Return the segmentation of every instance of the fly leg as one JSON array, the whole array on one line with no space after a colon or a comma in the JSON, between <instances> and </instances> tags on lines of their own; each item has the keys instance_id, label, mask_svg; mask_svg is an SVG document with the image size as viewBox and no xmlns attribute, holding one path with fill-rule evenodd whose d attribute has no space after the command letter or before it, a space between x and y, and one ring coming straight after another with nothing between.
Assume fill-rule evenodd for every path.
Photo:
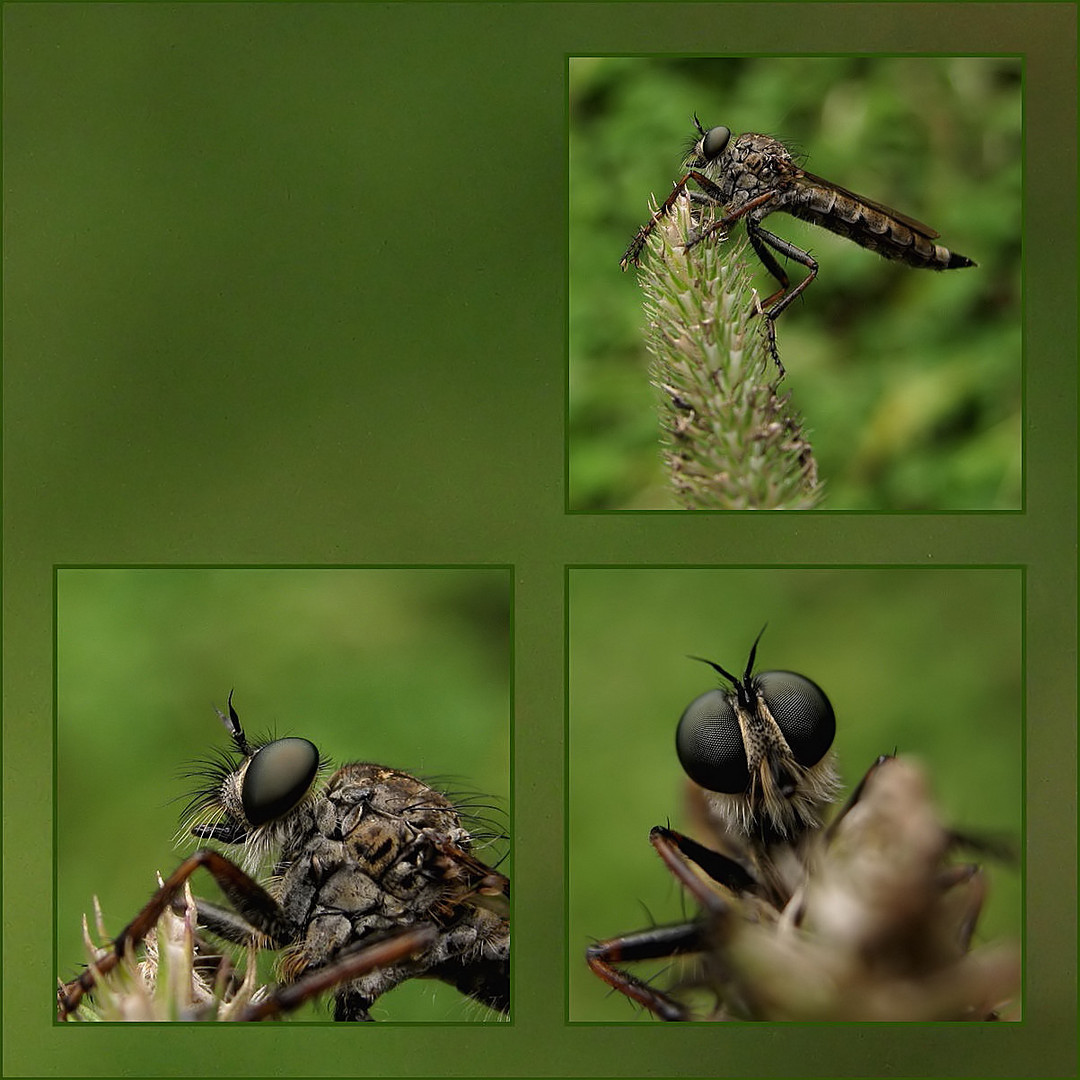
<instances>
[{"instance_id":1,"label":"fly leg","mask_svg":"<svg viewBox=\"0 0 1080 1080\"><path fill-rule=\"evenodd\" d=\"M421 924L386 939L342 954L331 963L308 974L292 983L279 985L265 999L247 1006L238 1018L242 1021L259 1021L277 1016L296 1009L310 999L379 968L399 962L425 950L435 942L437 933L433 926ZM336 996L334 1020L357 1021L372 1021L367 1008L373 1003L362 995L343 990Z\"/></svg>"},{"instance_id":2,"label":"fly leg","mask_svg":"<svg viewBox=\"0 0 1080 1080\"><path fill-rule=\"evenodd\" d=\"M732 225L744 216L757 210L772 200L778 193L778 189L771 189L745 203L737 210L714 222L687 240L684 250L688 250L697 244L717 234L726 234ZM717 193L714 198L695 192L688 193L692 201L705 202L715 205L722 196L722 191L710 182L710 186Z\"/></svg>"},{"instance_id":3,"label":"fly leg","mask_svg":"<svg viewBox=\"0 0 1080 1080\"><path fill-rule=\"evenodd\" d=\"M806 252L789 242L764 229L752 218L748 218L747 230L752 246L769 273L777 280L781 287L764 302L763 306L768 309L767 317L774 320L789 306L800 293L804 291L816 276L818 271L818 263ZM809 272L794 288L789 288L790 282L786 273L769 251L766 245L805 266Z\"/></svg>"},{"instance_id":4,"label":"fly leg","mask_svg":"<svg viewBox=\"0 0 1080 1080\"><path fill-rule=\"evenodd\" d=\"M694 863L713 880L737 893L758 891L758 883L752 874L739 862L712 850L671 829L658 826L650 831L650 841L670 871L702 907L715 914L726 911L726 906L715 891L706 887L699 877L688 868L687 861Z\"/></svg>"},{"instance_id":5,"label":"fly leg","mask_svg":"<svg viewBox=\"0 0 1080 1080\"><path fill-rule=\"evenodd\" d=\"M817 273L817 263L804 251L761 228L758 223L761 217L769 212L768 205L779 193L778 189L769 189L746 203L737 210L710 225L689 240L685 246L686 250L706 239L717 234L725 235L734 223L745 216L748 237L761 262L781 287L760 306L762 315L765 320L769 351L778 369L780 379L784 377L785 370L779 357L773 322L780 313L809 283ZM790 281L786 273L768 249L768 245L808 267L810 274L789 293Z\"/></svg>"},{"instance_id":6,"label":"fly leg","mask_svg":"<svg viewBox=\"0 0 1080 1080\"><path fill-rule=\"evenodd\" d=\"M609 986L642 1005L660 1019L667 1021L685 1021L691 1019L690 1011L679 1002L640 979L613 965L619 962L664 958L701 951L706 944L701 923L692 922L673 926L659 927L623 935L590 945L586 951L586 960L591 970Z\"/></svg>"},{"instance_id":7,"label":"fly leg","mask_svg":"<svg viewBox=\"0 0 1080 1080\"><path fill-rule=\"evenodd\" d=\"M615 965L620 962L655 959L702 952L708 948L713 926L728 915L728 908L721 896L703 882L688 864L695 864L714 880L735 891L751 891L757 886L754 877L737 861L707 848L671 829L658 826L650 831L650 841L668 868L706 912L707 919L621 935L589 946L585 954L590 969L610 986L642 1005L664 1021L685 1021L693 1018L688 1007Z\"/></svg>"},{"instance_id":8,"label":"fly leg","mask_svg":"<svg viewBox=\"0 0 1080 1080\"><path fill-rule=\"evenodd\" d=\"M775 320L808 286L818 273L818 264L809 254L791 243L762 228L752 215L747 218L747 233L755 252L768 272L779 283L780 288L764 301L763 305L770 351L782 375L784 370L779 358L775 334ZM790 280L786 272L769 250L769 247L807 267L809 272L794 288L790 288Z\"/></svg>"},{"instance_id":9,"label":"fly leg","mask_svg":"<svg viewBox=\"0 0 1080 1080\"><path fill-rule=\"evenodd\" d=\"M229 860L215 851L202 849L185 859L136 916L114 939L112 949L93 966L58 990L58 1017L63 1021L77 1008L84 994L92 989L98 975L105 975L114 969L128 950L140 944L197 868L206 866L242 918L250 924L253 934L257 932L265 936L274 948L294 939L295 928L276 901L256 882Z\"/></svg>"},{"instance_id":10,"label":"fly leg","mask_svg":"<svg viewBox=\"0 0 1080 1080\"><path fill-rule=\"evenodd\" d=\"M695 170L691 170L675 183L672 192L665 201L634 236L620 262L620 266L625 271L630 264L638 265L646 240L660 221L669 213L679 197L685 191L690 180L694 180L705 194L690 192L691 198L698 196L713 204L720 202L723 192L710 178ZM694 242L703 238L697 237Z\"/></svg>"}]
</instances>

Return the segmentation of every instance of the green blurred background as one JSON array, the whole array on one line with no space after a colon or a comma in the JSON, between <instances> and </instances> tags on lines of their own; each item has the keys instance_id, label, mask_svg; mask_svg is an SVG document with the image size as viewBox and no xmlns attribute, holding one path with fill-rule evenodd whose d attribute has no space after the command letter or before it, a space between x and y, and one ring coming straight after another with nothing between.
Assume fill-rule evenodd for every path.
<instances>
[{"instance_id":1,"label":"green blurred background","mask_svg":"<svg viewBox=\"0 0 1080 1080\"><path fill-rule=\"evenodd\" d=\"M1024 753L1022 632L1023 579L1017 570L841 569L574 569L569 576L569 925L570 1019L576 1021L653 1020L592 975L583 960L589 941L687 917L693 910L647 840L650 828L661 823L685 827L682 802L684 777L675 755L674 732L681 713L693 698L720 683L716 675L687 655L703 656L741 672L757 632L768 623L757 652L756 670L787 669L806 674L824 688L837 714L836 751L845 788L850 791L878 755L896 750L924 762L946 822L973 833L1003 834L1022 846ZM1021 869L990 863L990 895L977 940L1021 939ZM629 965L640 974L660 966Z\"/></svg>"},{"instance_id":2,"label":"green blurred background","mask_svg":"<svg viewBox=\"0 0 1080 1080\"><path fill-rule=\"evenodd\" d=\"M976 260L978 269L947 273L914 271L787 215L772 216L767 227L814 255L820 265L819 277L777 323L779 346L789 374L784 384L807 423L826 490L825 509L892 510L1017 510L1021 499L1022 64L1017 57L753 57L722 58L608 57L573 58L570 63L570 354L569 507L580 510L676 508L658 450L658 425L643 339L642 293L617 263L635 229L647 218L650 193L662 199L679 176L695 112L704 126L768 133L806 156L809 171L926 222L942 234L942 243ZM762 298L776 287L750 254ZM803 278L803 268L790 264L793 283Z\"/></svg>"},{"instance_id":3,"label":"green blurred background","mask_svg":"<svg viewBox=\"0 0 1080 1080\"><path fill-rule=\"evenodd\" d=\"M229 690L249 738L268 733L308 737L336 764L370 760L432 779L443 790L478 794L498 808L490 815L508 836L510 779L511 579L506 569L64 569L57 572L57 970L70 978L85 959L79 921L98 895L111 935L132 918L154 889L154 870L167 874L200 843L189 835L174 843L183 808L200 781L183 777L187 764L231 746L213 706L224 709ZM382 998L374 1011L379 1020L459 1021L495 1018L440 983L412 980ZM214 881L204 873L193 880L195 895L215 896ZM494 863L508 851L506 839L477 851ZM329 1021L325 1000L297 1015Z\"/></svg>"}]
</instances>

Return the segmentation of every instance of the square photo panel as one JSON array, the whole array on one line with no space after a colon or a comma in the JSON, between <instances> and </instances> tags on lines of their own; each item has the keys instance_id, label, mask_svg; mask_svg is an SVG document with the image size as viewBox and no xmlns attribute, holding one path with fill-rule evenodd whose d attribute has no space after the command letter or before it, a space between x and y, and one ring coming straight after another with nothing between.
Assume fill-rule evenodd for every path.
<instances>
[{"instance_id":1,"label":"square photo panel","mask_svg":"<svg viewBox=\"0 0 1080 1080\"><path fill-rule=\"evenodd\" d=\"M975 1021L1020 1019L1024 813L1023 576L1019 569L682 569L572 568L568 580L569 632L569 1018L572 1022L731 1021Z\"/></svg>"},{"instance_id":2,"label":"square photo panel","mask_svg":"<svg viewBox=\"0 0 1080 1080\"><path fill-rule=\"evenodd\" d=\"M1017 56L582 56L569 59L569 357L568 508L573 511L810 509L908 512L1013 511L1022 508L1023 208L1023 60Z\"/></svg>"},{"instance_id":3,"label":"square photo panel","mask_svg":"<svg viewBox=\"0 0 1080 1080\"><path fill-rule=\"evenodd\" d=\"M62 982L57 1015L64 1021L226 1020L478 1022L504 1020L510 1010L510 804L512 578L506 567L371 568L61 568L56 571L56 970ZM112 939L130 942L130 954L119 960Z\"/></svg>"}]
</instances>

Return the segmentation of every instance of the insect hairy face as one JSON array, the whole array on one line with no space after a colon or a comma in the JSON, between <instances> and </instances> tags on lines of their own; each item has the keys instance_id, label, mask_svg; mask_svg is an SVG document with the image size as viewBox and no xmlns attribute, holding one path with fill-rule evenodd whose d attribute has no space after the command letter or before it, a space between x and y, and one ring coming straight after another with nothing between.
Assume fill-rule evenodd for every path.
<instances>
[{"instance_id":1,"label":"insect hairy face","mask_svg":"<svg viewBox=\"0 0 1080 1080\"><path fill-rule=\"evenodd\" d=\"M700 658L731 684L731 689L713 689L697 697L683 712L676 733L676 746L681 765L692 781L707 791L706 802L721 828L736 841L752 848L767 848L779 842L796 843L804 833L820 828L822 810L833 801L839 786L831 745L835 734L835 715L826 694L811 679L791 671L768 671L752 674L758 641L754 643L743 676L732 675L717 663Z\"/></svg>"},{"instance_id":2,"label":"insect hairy face","mask_svg":"<svg viewBox=\"0 0 1080 1080\"><path fill-rule=\"evenodd\" d=\"M199 762L192 775L204 777L205 783L190 798L181 833L228 844L244 844L243 863L250 873L281 844L289 833L301 826L302 807L316 798L318 776L330 765L310 740L294 737L248 742L229 694L227 714L217 713L230 735L241 760L222 750L217 757Z\"/></svg>"}]
</instances>

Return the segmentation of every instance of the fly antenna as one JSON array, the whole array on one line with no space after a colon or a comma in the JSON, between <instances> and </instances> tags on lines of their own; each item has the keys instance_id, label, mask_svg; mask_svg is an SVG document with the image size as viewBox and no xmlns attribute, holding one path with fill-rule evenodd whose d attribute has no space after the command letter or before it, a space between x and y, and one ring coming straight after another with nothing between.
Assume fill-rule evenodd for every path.
<instances>
[{"instance_id":1,"label":"fly antenna","mask_svg":"<svg viewBox=\"0 0 1080 1080\"><path fill-rule=\"evenodd\" d=\"M252 757L255 752L247 741L237 713L232 704L232 697L235 690L230 690L227 701L228 716L215 707L215 711L232 738L238 749L245 757Z\"/></svg>"},{"instance_id":2,"label":"fly antenna","mask_svg":"<svg viewBox=\"0 0 1080 1080\"><path fill-rule=\"evenodd\" d=\"M688 658L694 660L704 663L711 667L724 678L731 682L733 686L737 687L740 683L738 677L730 673L716 662L700 657L688 654Z\"/></svg>"},{"instance_id":3,"label":"fly antenna","mask_svg":"<svg viewBox=\"0 0 1080 1080\"><path fill-rule=\"evenodd\" d=\"M757 646L767 627L767 622L756 637L751 649L743 681L748 682L752 674L756 655Z\"/></svg>"}]
</instances>

